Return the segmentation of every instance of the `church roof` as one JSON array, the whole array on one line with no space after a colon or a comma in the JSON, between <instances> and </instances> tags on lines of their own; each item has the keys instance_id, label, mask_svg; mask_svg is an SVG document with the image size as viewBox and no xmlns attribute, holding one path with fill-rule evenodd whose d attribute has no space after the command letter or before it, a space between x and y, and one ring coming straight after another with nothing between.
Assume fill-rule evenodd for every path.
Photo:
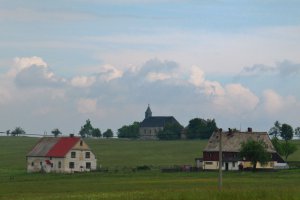
<instances>
[{"instance_id":1,"label":"church roof","mask_svg":"<svg viewBox=\"0 0 300 200\"><path fill-rule=\"evenodd\" d=\"M166 124L171 123L177 123L179 124L177 120L172 116L152 116L154 117L149 117L144 119L140 124L140 127L164 127Z\"/></svg>"}]
</instances>

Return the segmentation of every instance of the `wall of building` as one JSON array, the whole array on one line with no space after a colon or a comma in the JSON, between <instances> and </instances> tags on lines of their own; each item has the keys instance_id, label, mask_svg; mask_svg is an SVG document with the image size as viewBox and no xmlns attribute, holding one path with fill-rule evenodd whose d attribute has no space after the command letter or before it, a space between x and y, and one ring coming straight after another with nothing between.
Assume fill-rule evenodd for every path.
<instances>
[{"instance_id":1,"label":"wall of building","mask_svg":"<svg viewBox=\"0 0 300 200\"><path fill-rule=\"evenodd\" d=\"M157 133L161 130L163 130L163 127L140 127L139 131L140 135L140 138L143 139L158 139L157 137Z\"/></svg>"}]
</instances>

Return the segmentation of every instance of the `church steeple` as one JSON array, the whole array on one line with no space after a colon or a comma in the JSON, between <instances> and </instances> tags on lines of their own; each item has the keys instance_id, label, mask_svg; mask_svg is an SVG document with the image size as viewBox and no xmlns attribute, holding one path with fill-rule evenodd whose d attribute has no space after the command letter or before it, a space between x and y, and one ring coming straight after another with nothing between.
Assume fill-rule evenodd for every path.
<instances>
[{"instance_id":1,"label":"church steeple","mask_svg":"<svg viewBox=\"0 0 300 200\"><path fill-rule=\"evenodd\" d=\"M145 113L145 119L151 117L152 117L152 112L150 108L150 106L148 103L148 107Z\"/></svg>"}]
</instances>

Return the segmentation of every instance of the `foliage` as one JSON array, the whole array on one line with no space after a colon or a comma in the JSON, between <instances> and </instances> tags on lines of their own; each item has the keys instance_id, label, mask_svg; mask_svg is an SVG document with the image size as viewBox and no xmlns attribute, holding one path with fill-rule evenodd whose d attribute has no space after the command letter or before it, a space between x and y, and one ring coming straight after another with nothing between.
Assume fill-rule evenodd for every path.
<instances>
[{"instance_id":1,"label":"foliage","mask_svg":"<svg viewBox=\"0 0 300 200\"><path fill-rule=\"evenodd\" d=\"M82 125L80 132L79 130L79 135L84 138L87 137L92 136L93 131L94 129L92 125L91 126L91 121L88 119L84 125L83 127Z\"/></svg>"},{"instance_id":2,"label":"foliage","mask_svg":"<svg viewBox=\"0 0 300 200\"><path fill-rule=\"evenodd\" d=\"M16 136L26 134L26 133L21 127L17 127L10 133L12 136Z\"/></svg>"},{"instance_id":3,"label":"foliage","mask_svg":"<svg viewBox=\"0 0 300 200\"><path fill-rule=\"evenodd\" d=\"M133 124L129 125L125 125L118 129L118 137L121 138L138 138L140 136L139 133L139 122L133 122Z\"/></svg>"},{"instance_id":4,"label":"foliage","mask_svg":"<svg viewBox=\"0 0 300 200\"><path fill-rule=\"evenodd\" d=\"M201 139L208 139L217 128L217 127L216 123L214 119L212 120L208 119L206 120L199 118L195 118L191 120L190 119L188 126L187 125L187 130L186 132L187 138L192 139L200 138Z\"/></svg>"},{"instance_id":5,"label":"foliage","mask_svg":"<svg viewBox=\"0 0 300 200\"><path fill-rule=\"evenodd\" d=\"M113 131L111 129L107 129L103 134L103 137L108 138L114 137L113 136Z\"/></svg>"},{"instance_id":6,"label":"foliage","mask_svg":"<svg viewBox=\"0 0 300 200\"><path fill-rule=\"evenodd\" d=\"M97 137L98 138L102 136L101 132L99 128L94 128L92 131L92 135L93 137Z\"/></svg>"},{"instance_id":7,"label":"foliage","mask_svg":"<svg viewBox=\"0 0 300 200\"><path fill-rule=\"evenodd\" d=\"M51 132L56 138L57 136L62 134L58 128L56 128L52 130Z\"/></svg>"},{"instance_id":8,"label":"foliage","mask_svg":"<svg viewBox=\"0 0 300 200\"><path fill-rule=\"evenodd\" d=\"M283 155L282 144L278 138L277 137L273 137L271 140L272 143L276 151L279 155Z\"/></svg>"},{"instance_id":9,"label":"foliage","mask_svg":"<svg viewBox=\"0 0 300 200\"><path fill-rule=\"evenodd\" d=\"M162 140L171 140L180 139L183 128L180 124L176 123L167 123L162 130L158 132L157 137Z\"/></svg>"},{"instance_id":10,"label":"foliage","mask_svg":"<svg viewBox=\"0 0 300 200\"><path fill-rule=\"evenodd\" d=\"M276 137L276 138L280 135L281 131L281 123L280 125L279 121L277 121L273 124L275 125L269 130L269 135Z\"/></svg>"},{"instance_id":11,"label":"foliage","mask_svg":"<svg viewBox=\"0 0 300 200\"><path fill-rule=\"evenodd\" d=\"M241 145L240 153L240 157L246 158L246 160L248 160L252 163L253 167L253 171L256 171L256 166L258 162L262 165L266 164L269 160L270 160L271 156L267 151L267 149L266 145L263 141L259 141L249 140L247 142L243 142Z\"/></svg>"},{"instance_id":12,"label":"foliage","mask_svg":"<svg viewBox=\"0 0 300 200\"><path fill-rule=\"evenodd\" d=\"M300 127L295 128L295 131L294 131L296 135L300 136Z\"/></svg>"},{"instance_id":13,"label":"foliage","mask_svg":"<svg viewBox=\"0 0 300 200\"><path fill-rule=\"evenodd\" d=\"M285 158L286 163L287 162L288 156L294 153L295 151L296 153L297 148L298 147L294 144L287 142L285 142L281 144L282 154Z\"/></svg>"},{"instance_id":14,"label":"foliage","mask_svg":"<svg viewBox=\"0 0 300 200\"><path fill-rule=\"evenodd\" d=\"M280 135L281 137L282 138L286 141L291 140L293 137L293 133L294 133L293 129L290 125L286 124L282 124L281 129Z\"/></svg>"},{"instance_id":15,"label":"foliage","mask_svg":"<svg viewBox=\"0 0 300 200\"><path fill-rule=\"evenodd\" d=\"M294 130L295 134L300 136L300 127L295 128L295 132Z\"/></svg>"}]
</instances>

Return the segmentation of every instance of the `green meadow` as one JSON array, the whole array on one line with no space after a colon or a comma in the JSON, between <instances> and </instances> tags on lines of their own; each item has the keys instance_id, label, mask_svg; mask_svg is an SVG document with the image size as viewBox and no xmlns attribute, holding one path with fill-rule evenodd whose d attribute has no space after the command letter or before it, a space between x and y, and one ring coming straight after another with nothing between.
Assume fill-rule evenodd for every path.
<instances>
[{"instance_id":1,"label":"green meadow","mask_svg":"<svg viewBox=\"0 0 300 200\"><path fill-rule=\"evenodd\" d=\"M185 164L194 165L196 156L200 158L207 141L194 140L172 141L145 141L110 139L85 140L97 156L98 164L107 171L77 174L27 174L25 156L38 140L38 138L16 137L0 137L0 199L82 199L188 199L226 199L230 200L247 199L270 199L274 200L278 199L300 199L300 169L294 169L272 172L223 172L223 188L220 193L217 188L218 182L218 172L188 172L162 173L158 168L184 165ZM290 161L300 161L300 141L294 141L298 146L298 151L289 158ZM144 165L150 166L152 170L144 171L135 171L131 169Z\"/></svg>"}]
</instances>

